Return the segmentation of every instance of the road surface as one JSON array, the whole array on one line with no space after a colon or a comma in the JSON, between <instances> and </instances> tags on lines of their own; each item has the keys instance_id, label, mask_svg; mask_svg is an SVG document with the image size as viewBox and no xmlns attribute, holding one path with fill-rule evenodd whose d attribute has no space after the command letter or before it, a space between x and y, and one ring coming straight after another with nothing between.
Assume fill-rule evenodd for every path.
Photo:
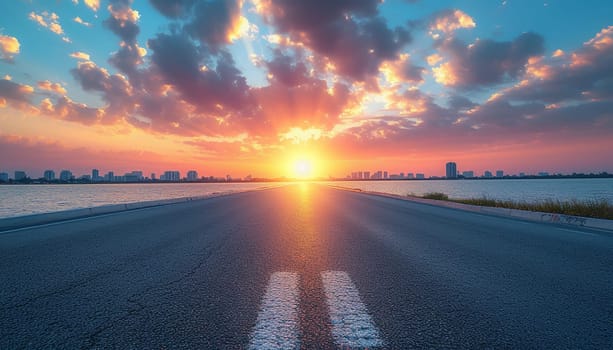
<instances>
[{"instance_id":1,"label":"road surface","mask_svg":"<svg viewBox=\"0 0 613 350\"><path fill-rule=\"evenodd\" d=\"M199 201L126 212L0 233L0 349L76 348L83 349L266 349L289 348L317 349L352 348L613 348L613 233L500 218L308 184L299 184Z\"/></svg>"}]
</instances>

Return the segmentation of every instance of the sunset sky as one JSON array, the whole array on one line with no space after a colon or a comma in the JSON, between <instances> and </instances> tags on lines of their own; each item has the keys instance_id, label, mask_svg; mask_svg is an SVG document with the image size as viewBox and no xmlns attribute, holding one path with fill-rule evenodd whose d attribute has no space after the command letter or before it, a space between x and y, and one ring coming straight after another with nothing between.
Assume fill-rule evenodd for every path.
<instances>
[{"instance_id":1,"label":"sunset sky","mask_svg":"<svg viewBox=\"0 0 613 350\"><path fill-rule=\"evenodd\" d=\"M316 1L268 0L138 0L13 0L0 4L0 172L27 171L31 177L41 177L44 169L71 169L78 177L94 168L119 174L135 170L159 174L165 170L196 170L203 176L266 177L295 176L294 168L310 168L312 176L344 176L353 171L419 172L428 175L445 175L445 161L456 161L459 171L472 170L477 174L502 169L507 173L613 171L613 1L513 1L340 0Z\"/></svg>"}]
</instances>

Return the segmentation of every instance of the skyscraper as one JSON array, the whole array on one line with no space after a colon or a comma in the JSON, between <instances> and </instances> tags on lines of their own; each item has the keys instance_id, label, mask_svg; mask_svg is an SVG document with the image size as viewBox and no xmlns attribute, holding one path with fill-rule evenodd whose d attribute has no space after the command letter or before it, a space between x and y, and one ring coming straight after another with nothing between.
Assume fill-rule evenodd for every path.
<instances>
[{"instance_id":1,"label":"skyscraper","mask_svg":"<svg viewBox=\"0 0 613 350\"><path fill-rule=\"evenodd\" d=\"M457 177L457 166L455 162L450 162L446 163L446 178L451 179L456 179Z\"/></svg>"}]
</instances>

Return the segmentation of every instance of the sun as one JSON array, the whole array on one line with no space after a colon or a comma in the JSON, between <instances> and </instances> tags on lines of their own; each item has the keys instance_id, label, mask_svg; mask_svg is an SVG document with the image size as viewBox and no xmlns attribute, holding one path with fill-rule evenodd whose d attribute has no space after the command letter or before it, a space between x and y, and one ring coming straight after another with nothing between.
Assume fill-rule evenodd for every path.
<instances>
[{"instance_id":1,"label":"sun","mask_svg":"<svg viewBox=\"0 0 613 350\"><path fill-rule=\"evenodd\" d=\"M313 164L311 160L303 158L299 159L296 159L293 164L293 169L292 169L294 177L302 179L309 178L312 176L313 172Z\"/></svg>"}]
</instances>

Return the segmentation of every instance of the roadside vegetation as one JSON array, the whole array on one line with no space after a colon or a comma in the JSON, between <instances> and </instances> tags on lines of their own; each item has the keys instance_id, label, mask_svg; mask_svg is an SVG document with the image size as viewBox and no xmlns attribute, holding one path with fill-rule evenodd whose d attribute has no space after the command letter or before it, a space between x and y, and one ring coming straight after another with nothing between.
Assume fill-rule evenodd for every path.
<instances>
[{"instance_id":1,"label":"roadside vegetation","mask_svg":"<svg viewBox=\"0 0 613 350\"><path fill-rule=\"evenodd\" d=\"M485 197L468 199L450 199L446 194L438 192L425 193L421 198L448 201L473 205L482 206L506 208L523 210L541 212L562 214L566 215L588 217L613 220L613 203L603 199L599 200L578 200L562 201L549 199L536 202L517 201L507 200L496 200Z\"/></svg>"}]
</instances>

